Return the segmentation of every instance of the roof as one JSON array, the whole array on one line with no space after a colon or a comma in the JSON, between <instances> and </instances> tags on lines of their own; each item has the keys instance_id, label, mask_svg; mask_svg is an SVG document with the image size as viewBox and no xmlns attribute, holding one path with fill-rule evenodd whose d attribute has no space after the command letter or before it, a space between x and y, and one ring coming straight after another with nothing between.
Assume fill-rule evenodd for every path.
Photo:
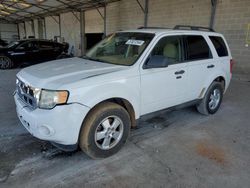
<instances>
[{"instance_id":1,"label":"roof","mask_svg":"<svg viewBox=\"0 0 250 188\"><path fill-rule=\"evenodd\" d=\"M43 18L47 16L50 16L57 15L64 12L76 11L94 9L101 7L103 7L108 3L119 1L120 0L0 0L0 21L5 22L19 22L39 18Z\"/></svg>"}]
</instances>

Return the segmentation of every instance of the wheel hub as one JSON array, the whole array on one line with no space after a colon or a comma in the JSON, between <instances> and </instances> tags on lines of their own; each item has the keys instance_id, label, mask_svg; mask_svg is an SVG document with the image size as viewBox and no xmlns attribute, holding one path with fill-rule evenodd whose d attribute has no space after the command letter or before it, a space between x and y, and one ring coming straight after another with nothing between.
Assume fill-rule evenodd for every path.
<instances>
[{"instance_id":1,"label":"wheel hub","mask_svg":"<svg viewBox=\"0 0 250 188\"><path fill-rule=\"evenodd\" d=\"M209 103L209 108L212 110L214 110L219 104L221 98L221 94L219 90L220 89L214 89L210 96Z\"/></svg>"},{"instance_id":2,"label":"wheel hub","mask_svg":"<svg viewBox=\"0 0 250 188\"><path fill-rule=\"evenodd\" d=\"M110 116L106 118L97 126L95 133L95 142L98 147L103 150L108 150L112 148L116 145L118 144L122 137L124 128L122 120L119 117L115 116Z\"/></svg>"}]
</instances>

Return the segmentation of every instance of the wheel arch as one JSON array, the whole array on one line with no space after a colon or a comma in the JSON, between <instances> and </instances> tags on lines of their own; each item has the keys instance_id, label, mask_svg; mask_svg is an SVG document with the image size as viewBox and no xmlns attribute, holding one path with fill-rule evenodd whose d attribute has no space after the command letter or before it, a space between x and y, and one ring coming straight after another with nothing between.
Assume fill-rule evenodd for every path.
<instances>
[{"instance_id":1,"label":"wheel arch","mask_svg":"<svg viewBox=\"0 0 250 188\"><path fill-rule=\"evenodd\" d=\"M213 76L208 79L205 85L200 94L200 97L198 98L203 98L205 95L209 87L212 83L216 81L217 82L219 82L223 84L223 87L224 93L226 89L228 84L226 83L226 79L224 75L222 74L217 74Z\"/></svg>"},{"instance_id":2,"label":"wheel arch","mask_svg":"<svg viewBox=\"0 0 250 188\"><path fill-rule=\"evenodd\" d=\"M226 81L224 77L223 76L219 76L212 81L212 82L217 81L215 82L219 82L223 84L223 91L225 89L226 85Z\"/></svg>"},{"instance_id":3,"label":"wheel arch","mask_svg":"<svg viewBox=\"0 0 250 188\"><path fill-rule=\"evenodd\" d=\"M101 104L105 103L106 102L112 102L117 104L125 108L125 110L129 113L131 120L131 126L134 127L136 126L136 115L135 110L132 104L126 99L119 97L114 97L112 98L106 99L99 102L94 105L89 111L85 117L86 117L97 107ZM83 122L84 124L84 119Z\"/></svg>"}]
</instances>

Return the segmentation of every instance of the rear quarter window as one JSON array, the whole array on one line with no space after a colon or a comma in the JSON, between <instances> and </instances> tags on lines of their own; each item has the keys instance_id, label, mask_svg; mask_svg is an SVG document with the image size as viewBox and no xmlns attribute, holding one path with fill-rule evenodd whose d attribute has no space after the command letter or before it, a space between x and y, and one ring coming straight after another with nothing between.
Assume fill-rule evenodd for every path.
<instances>
[{"instance_id":1,"label":"rear quarter window","mask_svg":"<svg viewBox=\"0 0 250 188\"><path fill-rule=\"evenodd\" d=\"M187 56L186 59L189 61L200 60L212 58L211 52L209 47L204 37L197 35L189 35L185 37L186 39L186 43L187 47L186 48L187 52Z\"/></svg>"},{"instance_id":2,"label":"rear quarter window","mask_svg":"<svg viewBox=\"0 0 250 188\"><path fill-rule=\"evenodd\" d=\"M48 50L53 49L54 49L54 44L51 42L43 41L39 41L40 49L46 50L50 49Z\"/></svg>"},{"instance_id":3,"label":"rear quarter window","mask_svg":"<svg viewBox=\"0 0 250 188\"><path fill-rule=\"evenodd\" d=\"M224 41L222 38L223 37L213 36L209 36L209 37L213 44L216 50L219 57L229 56L228 55L228 51Z\"/></svg>"}]
</instances>

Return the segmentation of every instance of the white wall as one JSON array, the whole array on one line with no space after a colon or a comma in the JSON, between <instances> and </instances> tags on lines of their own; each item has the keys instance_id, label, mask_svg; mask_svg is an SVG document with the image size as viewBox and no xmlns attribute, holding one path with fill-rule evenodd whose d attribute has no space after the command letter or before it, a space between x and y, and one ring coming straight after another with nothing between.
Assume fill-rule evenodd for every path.
<instances>
[{"instance_id":1,"label":"white wall","mask_svg":"<svg viewBox=\"0 0 250 188\"><path fill-rule=\"evenodd\" d=\"M73 45L74 49L74 53L76 56L80 55L80 24L78 19L74 16L72 12L68 12L70 13L65 13L60 15L61 17L61 35L64 39L64 41L69 43L70 45L70 49ZM80 18L80 14L76 12L75 15L79 18Z\"/></svg>"},{"instance_id":2,"label":"white wall","mask_svg":"<svg viewBox=\"0 0 250 188\"><path fill-rule=\"evenodd\" d=\"M103 33L104 31L104 21L102 17L96 9L94 9L85 12L85 32L88 33ZM104 10L103 8L99 8L100 13L103 15L104 15Z\"/></svg>"},{"instance_id":3,"label":"white wall","mask_svg":"<svg viewBox=\"0 0 250 188\"><path fill-rule=\"evenodd\" d=\"M140 7L137 3L136 0L124 0L117 2L109 4L108 3L107 10L107 34L117 31L117 30L134 29L144 25L144 15ZM143 6L143 2L145 1L141 0L140 1ZM153 2L156 0L150 0Z\"/></svg>"},{"instance_id":4,"label":"white wall","mask_svg":"<svg viewBox=\"0 0 250 188\"><path fill-rule=\"evenodd\" d=\"M38 21L36 18L34 21L34 28L35 36L34 34L35 38L39 38L38 27Z\"/></svg>"},{"instance_id":5,"label":"white wall","mask_svg":"<svg viewBox=\"0 0 250 188\"><path fill-rule=\"evenodd\" d=\"M22 39L26 36L25 35L24 23L19 23L18 25L19 31L19 35L20 39Z\"/></svg>"},{"instance_id":6,"label":"white wall","mask_svg":"<svg viewBox=\"0 0 250 188\"><path fill-rule=\"evenodd\" d=\"M15 40L16 40L17 35L18 37L18 32L17 25L15 24L6 24L0 23L0 38L4 40L7 40L9 42Z\"/></svg>"},{"instance_id":7,"label":"white wall","mask_svg":"<svg viewBox=\"0 0 250 188\"><path fill-rule=\"evenodd\" d=\"M50 39L54 39L54 36L58 36L60 35L59 28L59 17L57 16L52 17L54 18L50 17L45 17L46 29L46 38L52 40Z\"/></svg>"},{"instance_id":8,"label":"white wall","mask_svg":"<svg viewBox=\"0 0 250 188\"><path fill-rule=\"evenodd\" d=\"M25 21L26 33L27 38L30 36L34 36L34 34L32 28L32 22L30 21Z\"/></svg>"}]
</instances>

